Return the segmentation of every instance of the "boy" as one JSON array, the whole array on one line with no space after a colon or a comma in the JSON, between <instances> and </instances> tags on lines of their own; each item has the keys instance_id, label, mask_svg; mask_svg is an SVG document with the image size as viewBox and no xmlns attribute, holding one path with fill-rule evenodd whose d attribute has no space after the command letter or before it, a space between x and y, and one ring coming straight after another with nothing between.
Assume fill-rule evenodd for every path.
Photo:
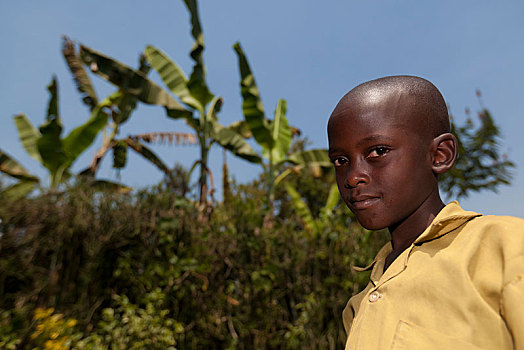
<instances>
[{"instance_id":1,"label":"boy","mask_svg":"<svg viewBox=\"0 0 524 350\"><path fill-rule=\"evenodd\" d=\"M374 230L388 228L392 240L379 251L371 265L360 270L372 270L370 281L364 290L350 299L343 313L344 326L348 335L346 349L378 350L383 349L524 349L524 220L510 217L487 216L462 210L456 201L444 206L438 191L438 175L450 169L457 158L457 140L450 132L449 119L445 102L437 88L427 80L411 76L395 76L378 79L359 85L344 96L335 108L328 123L329 155L335 168L337 184L342 198L363 227Z\"/></svg>"}]
</instances>

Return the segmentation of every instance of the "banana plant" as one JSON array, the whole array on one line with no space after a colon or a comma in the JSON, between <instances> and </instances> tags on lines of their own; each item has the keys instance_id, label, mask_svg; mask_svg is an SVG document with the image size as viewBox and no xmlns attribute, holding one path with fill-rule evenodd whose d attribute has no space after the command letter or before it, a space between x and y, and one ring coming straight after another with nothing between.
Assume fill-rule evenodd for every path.
<instances>
[{"instance_id":1,"label":"banana plant","mask_svg":"<svg viewBox=\"0 0 524 350\"><path fill-rule=\"evenodd\" d=\"M108 121L107 107L111 106L115 101L110 97L95 105L88 120L83 124L72 130L66 137L62 138L62 125L59 111L58 82L55 76L47 88L50 95L45 122L37 130L24 114L15 115L14 119L21 142L28 154L46 168L49 173L49 187L54 189L67 180L71 175L70 171L71 167L80 154L84 152L93 142L98 133L102 130ZM16 161L0 150L0 171L18 180L18 182L4 190L3 194L12 198L19 198L24 196L42 185L39 178L31 174Z\"/></svg>"},{"instance_id":2,"label":"banana plant","mask_svg":"<svg viewBox=\"0 0 524 350\"><path fill-rule=\"evenodd\" d=\"M144 145L138 140L131 138L118 139L117 137L120 132L121 126L128 120L138 104L138 98L131 94L127 93L124 90L121 89L110 95L109 100L112 104L107 106L111 113L106 125L109 136L104 137L103 144L95 155L91 164L88 168L81 172L81 175L94 178L101 162L103 158L109 151L113 151L113 167L117 169L125 168L127 161L127 149L130 148L148 160L169 176L171 173L170 169L165 165L155 153ZM95 90L84 67L83 62L74 42L64 35L63 39L62 54L72 75L78 90L82 96L82 100L92 111L97 105L98 98ZM147 63L145 58L142 54L140 57L138 71L146 76L151 68Z\"/></svg>"},{"instance_id":3,"label":"banana plant","mask_svg":"<svg viewBox=\"0 0 524 350\"><path fill-rule=\"evenodd\" d=\"M286 101L281 98L278 102L274 114L274 120L266 118L258 87L246 56L243 51L241 45L237 42L233 47L237 55L241 80L240 85L243 102L242 107L245 123L251 132L255 140L262 148L261 156L266 160L262 163L266 181L268 206L271 213L273 207L275 186L291 173L305 167L320 168L332 168L326 149L315 149L289 154L292 136L292 129L289 125L286 116Z\"/></svg>"},{"instance_id":4,"label":"banana plant","mask_svg":"<svg viewBox=\"0 0 524 350\"><path fill-rule=\"evenodd\" d=\"M223 102L222 97L215 97L210 91L206 82L206 71L203 61L204 41L203 34L198 14L198 8L196 0L183 0L191 16L191 34L195 41L190 52L190 56L194 63L192 72L188 78L179 66L175 63L162 51L152 46L148 46L145 51L145 56L153 68L157 71L169 92L163 89L147 78L140 72L134 70L115 60L81 45L81 55L84 62L94 73L114 84L124 91L134 96L143 103L164 106L167 116L173 119L182 119L195 131L200 147L200 158L193 164L192 170L198 165L200 169L199 185L200 189L200 204L206 204L208 194L208 159L210 148L215 143L230 151L237 156L252 162L258 163L262 160L245 140L240 131L242 127L237 122L227 127L220 124L217 117ZM179 103L173 96L177 96Z\"/></svg>"},{"instance_id":5,"label":"banana plant","mask_svg":"<svg viewBox=\"0 0 524 350\"><path fill-rule=\"evenodd\" d=\"M336 184L332 185L329 192L328 197L325 204L321 210L318 218L314 218L310 209L297 190L289 183L285 183L286 190L291 199L291 202L295 210L304 223L306 230L318 236L321 234L325 227L329 226L329 219L332 217L334 208L337 204L339 200L339 192Z\"/></svg>"},{"instance_id":6,"label":"banana plant","mask_svg":"<svg viewBox=\"0 0 524 350\"><path fill-rule=\"evenodd\" d=\"M0 192L2 198L10 200L15 200L25 196L35 189L39 184L40 180L36 176L29 173L21 164L0 149L0 172L5 174L18 180L16 183L7 187Z\"/></svg>"},{"instance_id":7,"label":"banana plant","mask_svg":"<svg viewBox=\"0 0 524 350\"><path fill-rule=\"evenodd\" d=\"M70 38L64 35L62 38L62 54L74 80L77 90L81 94L83 103L92 111L98 105L98 98L95 90L79 56L79 54L75 44Z\"/></svg>"},{"instance_id":8,"label":"banana plant","mask_svg":"<svg viewBox=\"0 0 524 350\"><path fill-rule=\"evenodd\" d=\"M101 162L105 155L111 150L113 154L113 168L117 169L121 169L126 166L128 149L132 150L150 162L164 173L169 182L173 183L174 181L171 169L150 149L141 141L147 141L147 136L155 135L160 134L169 137L173 136L180 137L179 133L156 133L120 138L118 136L121 130L122 125L128 121L132 113L136 108L139 99L134 95L127 92L123 89L119 89L109 97L112 103L110 107L110 123L108 119L107 128L108 132L104 134L103 144L96 153L89 167L80 173L84 177L94 178ZM84 68L80 50L77 50L76 45L68 37L64 36L62 53L72 74L78 90L82 94L84 103L91 109L95 108L98 100L95 90ZM138 71L145 76L149 73L151 67L148 63L144 55L140 55Z\"/></svg>"}]
</instances>

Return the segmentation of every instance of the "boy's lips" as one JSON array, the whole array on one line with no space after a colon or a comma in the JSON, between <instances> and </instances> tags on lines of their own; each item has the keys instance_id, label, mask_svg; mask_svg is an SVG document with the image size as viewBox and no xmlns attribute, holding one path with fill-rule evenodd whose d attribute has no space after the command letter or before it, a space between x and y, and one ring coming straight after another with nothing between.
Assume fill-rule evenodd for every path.
<instances>
[{"instance_id":1,"label":"boy's lips","mask_svg":"<svg viewBox=\"0 0 524 350\"><path fill-rule=\"evenodd\" d=\"M378 202L379 201L379 197L375 196L362 195L360 196L350 198L350 203L352 208L357 210L361 210L366 209L372 206Z\"/></svg>"}]
</instances>

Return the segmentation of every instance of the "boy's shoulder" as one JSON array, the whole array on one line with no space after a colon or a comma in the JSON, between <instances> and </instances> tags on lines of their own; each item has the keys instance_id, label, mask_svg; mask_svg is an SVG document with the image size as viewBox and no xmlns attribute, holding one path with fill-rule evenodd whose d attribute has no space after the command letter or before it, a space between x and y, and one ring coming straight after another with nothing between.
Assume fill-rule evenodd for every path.
<instances>
[{"instance_id":1,"label":"boy's shoulder","mask_svg":"<svg viewBox=\"0 0 524 350\"><path fill-rule=\"evenodd\" d=\"M501 215L480 215L471 222L476 224L481 225L488 230L499 230L506 231L511 230L517 232L524 232L524 219L517 217Z\"/></svg>"},{"instance_id":2,"label":"boy's shoulder","mask_svg":"<svg viewBox=\"0 0 524 350\"><path fill-rule=\"evenodd\" d=\"M483 215L477 217L468 223L468 230L472 235L476 235L483 245L493 246L493 248L501 249L501 253L504 255L505 259L510 259L513 257L524 256L524 219L510 216L488 215Z\"/></svg>"},{"instance_id":3,"label":"boy's shoulder","mask_svg":"<svg viewBox=\"0 0 524 350\"><path fill-rule=\"evenodd\" d=\"M453 201L448 204L435 219L432 225L454 226L458 226L467 222L467 227L472 228L474 227L476 232L484 232L487 234L500 234L507 238L505 235L509 232L514 232L516 236L524 235L524 219L512 216L492 215L484 215L476 212L463 210L457 201Z\"/></svg>"},{"instance_id":4,"label":"boy's shoulder","mask_svg":"<svg viewBox=\"0 0 524 350\"><path fill-rule=\"evenodd\" d=\"M496 226L502 229L512 229L519 230L524 232L524 219L517 217L510 216L494 215L484 215L480 217L482 221L487 224Z\"/></svg>"},{"instance_id":5,"label":"boy's shoulder","mask_svg":"<svg viewBox=\"0 0 524 350\"><path fill-rule=\"evenodd\" d=\"M505 240L520 239L524 239L524 219L512 216L490 215L481 215L472 220L470 224L482 232L486 232L486 234L500 235Z\"/></svg>"},{"instance_id":6,"label":"boy's shoulder","mask_svg":"<svg viewBox=\"0 0 524 350\"><path fill-rule=\"evenodd\" d=\"M437 216L428 229L415 241L415 245L423 245L422 249L441 250L450 257L467 265L474 262L491 269L498 269L506 278L512 278L515 274L511 272L512 266L516 268L520 265L518 275L524 275L524 219L510 216L484 215L471 211L463 210L457 201L453 201L446 206Z\"/></svg>"}]
</instances>

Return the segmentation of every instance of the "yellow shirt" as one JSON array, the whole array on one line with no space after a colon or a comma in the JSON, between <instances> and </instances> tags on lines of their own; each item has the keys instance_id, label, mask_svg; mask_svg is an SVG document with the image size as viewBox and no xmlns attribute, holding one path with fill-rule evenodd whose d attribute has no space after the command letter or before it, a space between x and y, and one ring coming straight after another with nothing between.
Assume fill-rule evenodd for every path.
<instances>
[{"instance_id":1,"label":"yellow shirt","mask_svg":"<svg viewBox=\"0 0 524 350\"><path fill-rule=\"evenodd\" d=\"M360 270L372 270L370 281L364 290L350 299L343 313L344 326L348 335L346 350L379 350L387 349L440 350L507 349L524 350L524 220L512 217L488 216L462 210L457 202L450 202L437 216L429 227L383 273L385 259L391 250L390 242L382 248L371 265Z\"/></svg>"}]
</instances>

